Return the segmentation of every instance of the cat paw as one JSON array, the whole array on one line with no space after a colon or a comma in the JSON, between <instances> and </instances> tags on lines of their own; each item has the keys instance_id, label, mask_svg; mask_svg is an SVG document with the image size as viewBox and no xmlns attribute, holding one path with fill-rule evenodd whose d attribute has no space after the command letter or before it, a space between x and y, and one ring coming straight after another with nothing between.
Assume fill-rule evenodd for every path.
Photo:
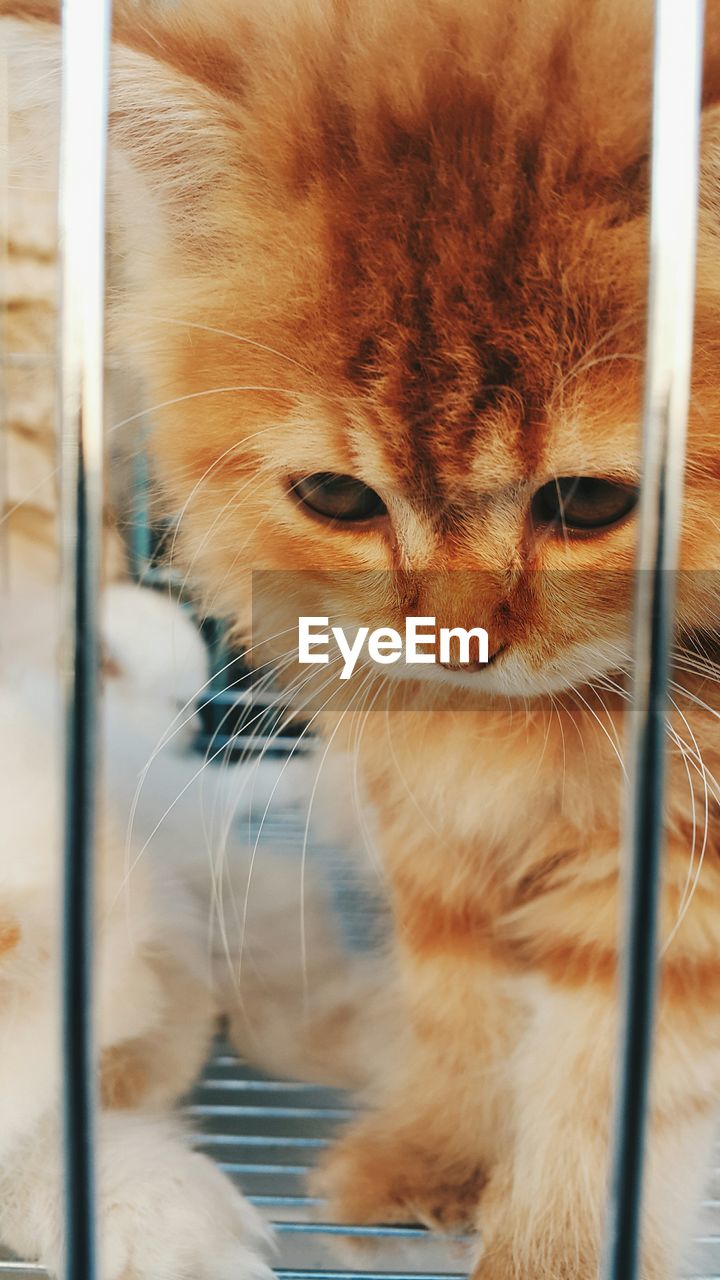
<instances>
[{"instance_id":1,"label":"cat paw","mask_svg":"<svg viewBox=\"0 0 720 1280\"><path fill-rule=\"evenodd\" d=\"M175 1119L138 1112L118 1112L99 1116L97 1140L96 1205L100 1280L272 1280L272 1273L263 1258L269 1243L269 1230L255 1210L207 1157L191 1149ZM0 1169L0 1238L21 1258L39 1262L54 1277L62 1271L63 1202L61 1173L57 1160L61 1140L54 1121L47 1122L16 1150L15 1158Z\"/></svg>"},{"instance_id":2,"label":"cat paw","mask_svg":"<svg viewBox=\"0 0 720 1280\"><path fill-rule=\"evenodd\" d=\"M254 1209L207 1157L188 1148L173 1134L165 1143L149 1136L144 1160L139 1163L137 1150L126 1167L105 1168L102 1172L99 1227L102 1280L249 1280L271 1280L272 1273L260 1255L269 1243L269 1230ZM116 1161L123 1154L116 1146L113 1154Z\"/></svg>"},{"instance_id":3,"label":"cat paw","mask_svg":"<svg viewBox=\"0 0 720 1280\"><path fill-rule=\"evenodd\" d=\"M482 1169L442 1156L441 1152L431 1152L420 1143L404 1135L382 1135L368 1126L354 1131L335 1145L311 1177L311 1192L327 1201L327 1217L336 1222L392 1224L418 1222L432 1229L454 1233L473 1229L476 1225L480 1196L486 1180Z\"/></svg>"}]
</instances>

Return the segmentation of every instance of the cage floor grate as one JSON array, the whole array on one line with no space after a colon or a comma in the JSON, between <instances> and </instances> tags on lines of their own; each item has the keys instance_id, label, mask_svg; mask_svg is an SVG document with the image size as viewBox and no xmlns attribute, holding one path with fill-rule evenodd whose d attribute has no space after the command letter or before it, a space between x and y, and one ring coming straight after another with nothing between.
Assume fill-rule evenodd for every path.
<instances>
[{"instance_id":1,"label":"cage floor grate","mask_svg":"<svg viewBox=\"0 0 720 1280\"><path fill-rule=\"evenodd\" d=\"M319 1152L325 1148L335 1129L353 1113L347 1098L340 1091L304 1083L266 1078L240 1060L221 1042L215 1048L187 1106L198 1149L208 1153L275 1226L278 1247L271 1265L282 1280L462 1280L467 1274L472 1248L468 1241L435 1235L419 1227L350 1227L322 1222L322 1204L307 1193L306 1176ZM701 1234L696 1239L692 1280L720 1280L720 1157L710 1176ZM18 1262L5 1255L0 1257L0 1280L43 1280L47 1273L37 1265Z\"/></svg>"},{"instance_id":2,"label":"cage floor grate","mask_svg":"<svg viewBox=\"0 0 720 1280\"><path fill-rule=\"evenodd\" d=\"M278 1249L272 1265L284 1280L338 1280L367 1273L391 1278L415 1276L427 1280L466 1275L470 1251L468 1242L437 1237L418 1226L388 1227L350 1227L322 1221L322 1204L307 1193L306 1176L318 1154L326 1147L335 1129L354 1114L345 1096L338 1090L288 1081L264 1079L224 1048L220 1048L212 1057L187 1109L197 1126L199 1148L212 1155L252 1201L275 1225Z\"/></svg>"}]
</instances>

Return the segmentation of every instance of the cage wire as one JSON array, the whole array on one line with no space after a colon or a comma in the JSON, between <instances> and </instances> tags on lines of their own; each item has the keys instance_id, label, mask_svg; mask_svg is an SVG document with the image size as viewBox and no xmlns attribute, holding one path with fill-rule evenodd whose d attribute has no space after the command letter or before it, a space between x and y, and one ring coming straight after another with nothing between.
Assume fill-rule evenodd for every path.
<instances>
[{"instance_id":1,"label":"cage wire","mask_svg":"<svg viewBox=\"0 0 720 1280\"><path fill-rule=\"evenodd\" d=\"M634 648L636 657L626 821L628 875L622 991L624 1034L618 1079L613 1171L603 1280L636 1280L655 984L657 894L663 842L664 726L678 548L692 343L703 12L702 0L656 0L647 368ZM63 1022L67 1280L91 1280L96 1273L93 1156L92 917L98 588L102 530L104 387L104 202L111 0L64 0L59 239L62 287L59 367L61 408L66 671ZM351 1103L336 1090L258 1076L219 1042L188 1105L197 1141L275 1222L281 1245L279 1274L287 1280L452 1280L465 1274L469 1260L462 1241L435 1238L420 1227L350 1227L317 1221L318 1204L304 1192L303 1177L337 1125L351 1115ZM271 694L264 718L256 695L244 693L248 670L229 649L220 623L204 621L215 674L198 749L243 753L256 749L295 750L299 728L280 732ZM139 506L131 522L131 560L135 577L150 586L168 586L161 532L152 524L148 462L136 459L133 489ZM335 1238L374 1241L373 1270L343 1270L332 1247ZM703 1277L720 1274L720 1236L710 1229L700 1240ZM291 818L268 824L268 838L292 845L299 834ZM0 1257L0 1277L37 1275L42 1268ZM720 1209L720 1169L713 1169L705 1208ZM22 354L4 350L1 374Z\"/></svg>"}]
</instances>

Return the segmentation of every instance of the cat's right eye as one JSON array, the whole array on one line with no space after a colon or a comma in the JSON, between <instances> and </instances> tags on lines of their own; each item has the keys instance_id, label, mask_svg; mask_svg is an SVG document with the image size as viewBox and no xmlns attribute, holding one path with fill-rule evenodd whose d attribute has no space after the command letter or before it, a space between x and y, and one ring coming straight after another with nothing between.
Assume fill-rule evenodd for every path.
<instances>
[{"instance_id":1,"label":"cat's right eye","mask_svg":"<svg viewBox=\"0 0 720 1280\"><path fill-rule=\"evenodd\" d=\"M315 473L309 476L291 479L290 492L302 506L314 515L331 522L354 524L366 523L386 515L387 509L383 501L375 491L358 479L348 475L333 473Z\"/></svg>"}]
</instances>

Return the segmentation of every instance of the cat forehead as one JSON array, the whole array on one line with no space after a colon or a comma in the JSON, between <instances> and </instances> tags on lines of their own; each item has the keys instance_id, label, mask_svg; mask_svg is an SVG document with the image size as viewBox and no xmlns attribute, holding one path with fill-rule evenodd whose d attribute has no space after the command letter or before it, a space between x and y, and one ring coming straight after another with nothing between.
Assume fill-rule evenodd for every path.
<instances>
[{"instance_id":1,"label":"cat forehead","mask_svg":"<svg viewBox=\"0 0 720 1280\"><path fill-rule=\"evenodd\" d=\"M416 452L439 451L448 464L448 446L465 467L481 428L484 448L493 456L513 450L513 465L535 466L544 440L544 425L553 400L590 352L605 360L615 351L642 350L646 287L646 188L644 167L608 180L550 179L527 137L525 149L508 145L508 155L494 168L482 163L482 136L474 153L469 145L474 121L464 121L462 137L444 137L439 121L417 121L412 130L398 131L390 164L383 155L345 166L341 183L332 169L312 198L322 206L322 331L314 334L311 322L303 340L319 348L319 364L330 331L339 374L360 398L405 427Z\"/></svg>"},{"instance_id":2,"label":"cat forehead","mask_svg":"<svg viewBox=\"0 0 720 1280\"><path fill-rule=\"evenodd\" d=\"M513 504L526 502L531 492L556 476L584 474L613 477L634 484L639 478L641 385L637 377L617 378L611 397L594 388L595 396L568 408L557 397L543 417L530 428L519 411L477 420L474 432L455 433L438 419L436 429L418 433L408 426L355 413L349 429L350 452L356 472L370 483L388 492L402 494L414 504L419 500L425 510L467 512L489 501Z\"/></svg>"},{"instance_id":3,"label":"cat forehead","mask_svg":"<svg viewBox=\"0 0 720 1280\"><path fill-rule=\"evenodd\" d=\"M350 450L357 473L378 486L406 496L414 502L420 498L425 506L436 507L457 503L464 504L482 494L518 485L531 469L523 456L517 421L497 419L493 424L476 424L476 430L458 432L442 420L439 410L432 428L430 414L426 430L419 429L416 424L365 413L357 407L348 430Z\"/></svg>"}]
</instances>

